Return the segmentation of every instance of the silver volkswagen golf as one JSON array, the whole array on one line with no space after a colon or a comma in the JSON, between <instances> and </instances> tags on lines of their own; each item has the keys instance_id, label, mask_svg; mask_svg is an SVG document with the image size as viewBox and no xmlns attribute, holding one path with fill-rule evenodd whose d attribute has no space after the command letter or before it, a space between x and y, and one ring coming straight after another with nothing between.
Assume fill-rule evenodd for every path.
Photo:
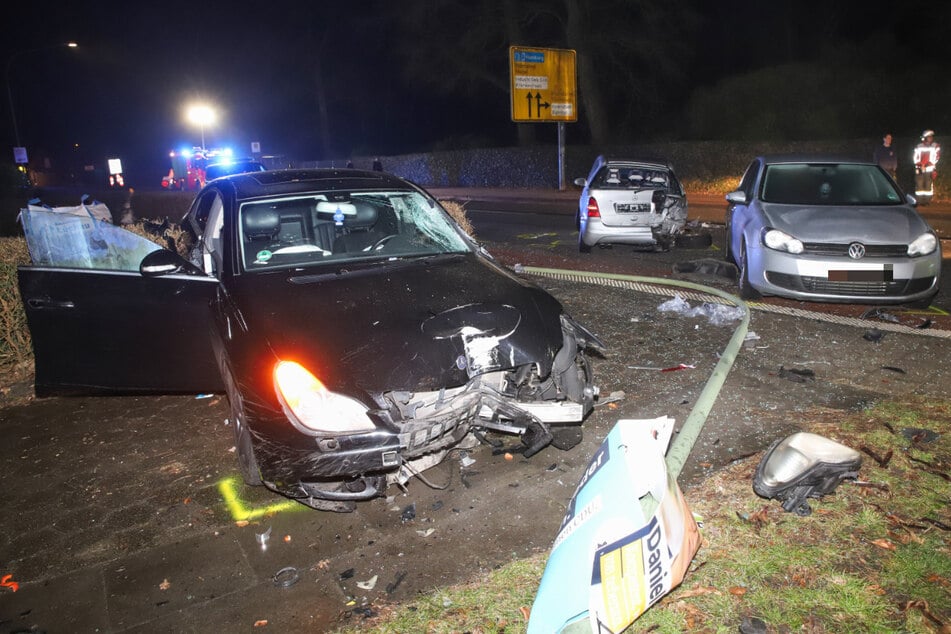
<instances>
[{"instance_id":1,"label":"silver volkswagen golf","mask_svg":"<svg viewBox=\"0 0 951 634\"><path fill-rule=\"evenodd\" d=\"M726 195L726 259L736 263L739 270L739 295L746 300L764 295L777 295L800 300L851 303L928 305L938 291L942 257L939 239L915 208L915 199L903 193L894 181L875 163L817 155L772 155L757 157L748 167L737 190Z\"/></svg>"}]
</instances>

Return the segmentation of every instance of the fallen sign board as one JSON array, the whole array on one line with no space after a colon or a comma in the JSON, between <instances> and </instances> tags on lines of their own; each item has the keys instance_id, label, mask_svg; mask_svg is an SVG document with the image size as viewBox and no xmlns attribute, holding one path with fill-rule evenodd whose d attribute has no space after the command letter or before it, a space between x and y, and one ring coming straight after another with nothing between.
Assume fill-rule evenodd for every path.
<instances>
[{"instance_id":1,"label":"fallen sign board","mask_svg":"<svg viewBox=\"0 0 951 634\"><path fill-rule=\"evenodd\" d=\"M621 632L653 604L681 582L700 544L699 528L674 477L670 475L664 458L673 430L674 420L668 417L646 420L619 419L596 452L575 491L551 551L531 612L528 633Z\"/></svg>"}]
</instances>

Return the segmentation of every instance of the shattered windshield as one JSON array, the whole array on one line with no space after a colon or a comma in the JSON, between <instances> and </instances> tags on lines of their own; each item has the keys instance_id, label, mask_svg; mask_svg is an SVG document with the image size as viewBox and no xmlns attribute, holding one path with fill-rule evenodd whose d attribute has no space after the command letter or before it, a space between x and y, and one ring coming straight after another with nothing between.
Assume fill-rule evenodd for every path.
<instances>
[{"instance_id":1,"label":"shattered windshield","mask_svg":"<svg viewBox=\"0 0 951 634\"><path fill-rule=\"evenodd\" d=\"M256 271L332 262L336 264L351 261L378 259L394 259L469 251L469 246L444 210L433 200L415 191L339 192L287 196L247 202L240 206L239 220L242 260L245 270Z\"/></svg>"},{"instance_id":2,"label":"shattered windshield","mask_svg":"<svg viewBox=\"0 0 951 634\"><path fill-rule=\"evenodd\" d=\"M602 189L658 189L674 195L683 195L679 183L671 171L660 167L613 165L609 164L600 170L591 184L591 188Z\"/></svg>"},{"instance_id":3,"label":"shattered windshield","mask_svg":"<svg viewBox=\"0 0 951 634\"><path fill-rule=\"evenodd\" d=\"M901 203L901 196L880 168L874 165L854 164L803 164L776 164L768 166L763 180L762 201L767 202L785 204L831 205L892 205Z\"/></svg>"}]
</instances>

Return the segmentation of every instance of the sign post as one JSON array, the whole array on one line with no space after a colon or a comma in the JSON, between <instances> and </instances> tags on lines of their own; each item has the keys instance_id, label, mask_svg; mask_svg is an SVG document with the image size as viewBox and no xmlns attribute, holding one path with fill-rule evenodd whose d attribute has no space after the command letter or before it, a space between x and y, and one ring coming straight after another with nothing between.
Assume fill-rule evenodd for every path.
<instances>
[{"instance_id":1,"label":"sign post","mask_svg":"<svg viewBox=\"0 0 951 634\"><path fill-rule=\"evenodd\" d=\"M577 122L576 55L575 50L511 46L510 51L511 111L513 123L539 123L556 122L558 127L559 190L565 190L565 135L564 122Z\"/></svg>"}]
</instances>

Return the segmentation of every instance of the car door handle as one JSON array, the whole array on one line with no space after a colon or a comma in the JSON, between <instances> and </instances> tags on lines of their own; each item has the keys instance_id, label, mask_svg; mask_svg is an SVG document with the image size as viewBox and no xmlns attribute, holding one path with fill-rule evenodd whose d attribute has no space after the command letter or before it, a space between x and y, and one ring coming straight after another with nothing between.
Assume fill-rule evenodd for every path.
<instances>
[{"instance_id":1,"label":"car door handle","mask_svg":"<svg viewBox=\"0 0 951 634\"><path fill-rule=\"evenodd\" d=\"M70 309L75 308L74 302L69 300L59 301L48 299L42 299L32 298L27 301L27 304L34 309Z\"/></svg>"}]
</instances>

